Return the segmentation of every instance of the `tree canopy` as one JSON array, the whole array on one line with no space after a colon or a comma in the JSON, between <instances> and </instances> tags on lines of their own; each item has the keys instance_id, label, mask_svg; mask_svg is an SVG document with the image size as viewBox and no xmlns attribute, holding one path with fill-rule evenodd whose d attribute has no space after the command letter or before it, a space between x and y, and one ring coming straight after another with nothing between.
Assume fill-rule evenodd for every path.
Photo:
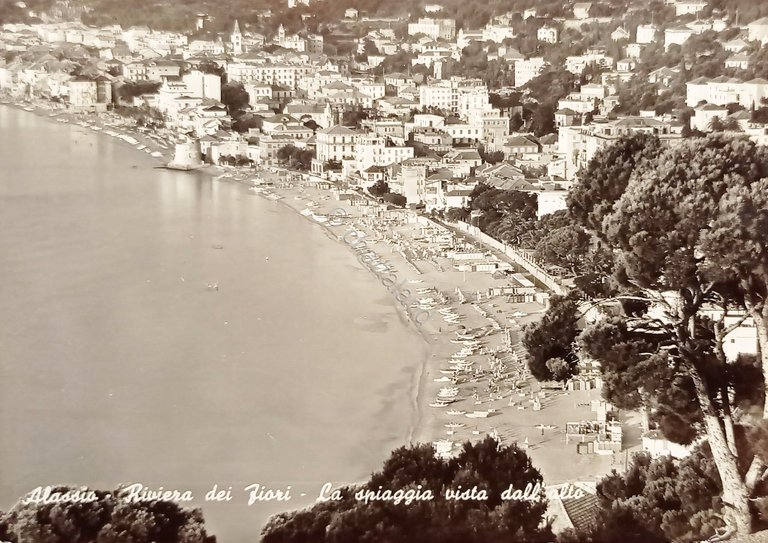
<instances>
[{"instance_id":1,"label":"tree canopy","mask_svg":"<svg viewBox=\"0 0 768 543\"><path fill-rule=\"evenodd\" d=\"M750 426L759 425L764 417L764 399L768 370L766 320L768 237L768 150L745 139L715 135L663 149L651 135L621 139L616 145L598 152L569 198L569 212L614 258L612 299L631 298L645 302L631 313L626 311L590 324L578 337L579 351L601 362L607 398L624 408L643 407L649 410L659 429L670 439L686 444L699 437L707 438L715 466L722 482L723 517L730 533L748 533L763 520L749 502L765 495L766 458L743 438ZM725 340L748 316L753 319L762 356L757 364L726 356ZM738 312L729 320L723 316L734 310ZM609 300L597 298L592 303L599 305Z\"/></svg>"},{"instance_id":2,"label":"tree canopy","mask_svg":"<svg viewBox=\"0 0 768 543\"><path fill-rule=\"evenodd\" d=\"M575 341L579 333L578 324L579 315L577 305L574 299L560 296L552 296L549 309L542 319L528 326L525 330L522 342L529 355L528 365L532 375L538 380L542 381L551 380L566 380L576 373L578 360L574 351ZM550 363L551 360L558 360L554 363Z\"/></svg>"},{"instance_id":3,"label":"tree canopy","mask_svg":"<svg viewBox=\"0 0 768 543\"><path fill-rule=\"evenodd\" d=\"M553 536L547 527L542 528L546 506L545 498L534 500L502 500L502 493L510 487L522 490L528 485L543 484L541 475L532 465L526 453L514 445L504 446L488 436L480 443L465 443L460 454L452 460L438 459L431 445L418 445L400 448L394 451L381 470L372 474L370 480L359 487L343 487L340 500L320 503L307 510L279 514L269 520L262 533L262 543L323 542L407 543L429 541L433 543L503 543L549 541ZM433 499L396 503L392 500L361 499L359 493L393 490L431 492ZM466 490L473 488L487 492L487 500L459 500L446 498L447 489L458 490Z\"/></svg>"},{"instance_id":4,"label":"tree canopy","mask_svg":"<svg viewBox=\"0 0 768 543\"><path fill-rule=\"evenodd\" d=\"M0 514L0 540L15 543L215 543L215 537L208 535L205 529L203 516L199 509L186 509L171 501L154 501L127 502L121 496L121 489L112 492L94 491L96 500L87 502L73 501L58 503L39 503L34 501L27 503L22 499L5 514ZM53 487L52 493L64 493L81 489L65 487Z\"/></svg>"}]
</instances>

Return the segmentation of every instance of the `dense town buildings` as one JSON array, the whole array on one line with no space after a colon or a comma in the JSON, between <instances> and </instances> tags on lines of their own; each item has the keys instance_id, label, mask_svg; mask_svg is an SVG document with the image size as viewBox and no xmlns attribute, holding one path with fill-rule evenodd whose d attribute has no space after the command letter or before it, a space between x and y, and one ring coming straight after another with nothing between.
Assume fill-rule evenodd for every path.
<instances>
[{"instance_id":1,"label":"dense town buildings","mask_svg":"<svg viewBox=\"0 0 768 543\"><path fill-rule=\"evenodd\" d=\"M666 19L652 18L632 27L619 16L597 17L594 3L575 3L566 18L541 18L536 9L498 14L476 29L448 17L440 4L427 6L426 15L409 20L372 18L353 7L345 11L345 26L380 21L362 38L349 38L358 56L354 63L329 53L340 43L336 37L331 47L321 33L288 31L281 23L270 32L257 32L236 20L221 34L204 33L212 18L201 13L196 28L187 33L114 25L97 28L74 22L3 26L1 36L7 54L66 45L73 65L91 65L87 73L74 76L43 52L29 62L21 56L0 63L0 88L8 94L57 100L75 111L104 111L115 106L155 109L180 136L250 140L248 156L257 162L275 162L279 148L289 144L314 153L312 173L365 185L368 179L390 178L390 168L422 158L456 156L467 148L501 153L510 164L572 180L597 150L629 132L653 132L672 145L690 130L706 132L724 122L759 142L768 137L747 112L762 108L768 99L768 73L739 77L754 68L755 53L768 42L766 17L739 24L717 13L703 17L704 0L672 1ZM730 31L718 44L724 52L721 75L690 77L679 65L646 67L646 49L659 44L675 54L695 35ZM637 84L640 78L662 93L683 81L686 94L677 98L689 111L685 117L640 108L631 115L622 112L621 85ZM583 23L605 25L604 40L582 48L579 54L551 57L550 48L569 49L561 40L564 31L577 33ZM470 75L462 70L470 50L503 67L509 81L506 91L484 73ZM554 99L529 91L542 73L553 71L573 73L575 82ZM539 17L530 37L537 44L535 53L521 54L517 40L525 29L519 22ZM240 86L247 97L238 111L231 111L231 85ZM535 119L538 103L548 101L552 107L544 127ZM385 68L388 57L406 54L408 59L399 71ZM501 91L518 93L514 107L496 105ZM455 160L447 165L471 177L475 164ZM392 186L413 187L414 173L406 168L405 182ZM423 204L415 190L409 190L408 203ZM397 34L390 25L400 20L406 33ZM239 117L248 130L235 132Z\"/></svg>"}]
</instances>

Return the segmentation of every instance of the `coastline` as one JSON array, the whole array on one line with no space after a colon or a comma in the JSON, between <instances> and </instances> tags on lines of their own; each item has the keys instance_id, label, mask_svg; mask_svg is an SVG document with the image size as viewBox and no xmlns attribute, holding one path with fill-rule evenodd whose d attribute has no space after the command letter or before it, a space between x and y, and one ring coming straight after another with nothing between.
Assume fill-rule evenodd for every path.
<instances>
[{"instance_id":1,"label":"coastline","mask_svg":"<svg viewBox=\"0 0 768 543\"><path fill-rule=\"evenodd\" d=\"M173 142L159 134L151 132L142 132L129 125L127 120L112 112L107 119L101 114L87 112L74 112L64 108L54 107L52 102L40 99L30 100L15 100L7 94L0 93L0 106L6 106L13 109L26 112L47 120L84 128L116 140L138 152L142 152L149 158L159 162L156 167L164 168L173 155ZM205 171L206 169L196 171Z\"/></svg>"},{"instance_id":2,"label":"coastline","mask_svg":"<svg viewBox=\"0 0 768 543\"><path fill-rule=\"evenodd\" d=\"M402 307L398 305L396 299L387 293L390 305L395 308L400 323L404 326L418 334L423 343L423 351L420 356L420 361L416 367L415 377L411 384L409 396L412 403L413 415L406 433L406 439L404 444L414 443L414 436L418 435L424 414L421 408L421 393L424 385L423 381L430 358L434 348L433 341L427 333L419 326L415 324ZM342 245L346 245L337 231L333 230L331 226L326 223L321 223L301 213L301 206L290 205L289 201L295 201L287 196L297 197L302 193L298 190L292 191L283 187L279 190L289 193L277 200L270 199L264 194L256 193L262 198L273 201L305 219L310 223L322 227L323 231L331 241ZM230 171L211 179L215 180L228 181L252 187L257 186L242 178L232 177ZM363 271L375 278L377 276L361 264Z\"/></svg>"},{"instance_id":3,"label":"coastline","mask_svg":"<svg viewBox=\"0 0 768 543\"><path fill-rule=\"evenodd\" d=\"M103 130L108 127L117 134L135 138L147 149L163 154L163 158L153 157L150 152L145 153L149 159L161 161L155 168L165 168L166 162L172 158L173 149L164 149L153 139L142 133L105 123L98 114L88 113L77 114L51 107L51 103L43 100L36 100L27 106L17 101L1 101L0 106L5 106L52 121L62 118L68 119L66 124L88 128L98 125L101 129L93 132L107 136L111 135ZM425 332L415 325L393 298L389 296L389 301L394 308L401 324L418 333L424 344L419 363L416 367L415 379L412 383L409 396L412 402L413 414L406 432L405 444L414 442L414 436L418 435L424 414L420 406L421 393L424 385L423 380L433 347L433 342ZM205 168L196 169L189 172L199 176L203 176L209 181L226 181L242 185L249 188L255 186L251 180L259 174L260 170L252 170L212 165ZM300 207L289 205L286 196L275 201L296 214L303 217L313 224L324 226L323 230L332 241L342 244L339 235L326 224L319 223L301 214ZM117 136L112 137L121 141L127 148L140 153L144 149L138 149L136 145ZM300 191L295 191L290 196L297 196ZM262 194L258 195L269 200ZM8 100L7 96L1 98Z\"/></svg>"},{"instance_id":4,"label":"coastline","mask_svg":"<svg viewBox=\"0 0 768 543\"><path fill-rule=\"evenodd\" d=\"M294 215L267 203L232 181L247 174L217 169L186 176L152 167L157 163L86 129L61 127L13 108L1 108L8 161L5 169L3 197L26 196L4 216L13 226L2 243L11 258L3 275L13 294L9 300L20 316L0 333L10 335L7 357L20 361L7 369L19 386L5 398L8 415L21 416L29 410L19 394L45 395L45 406L64 397L56 376L64 372L71 387L87 387L87 401L73 401L60 409L35 409L28 418L48 435L67 429L68 448L18 454L32 442L4 443L2 453L15 473L2 495L8 506L34 486L58 483L110 489L123 482L192 490L214 532L236 542L251 531L254 538L270 514L279 512L281 504L206 505L201 498L213 482L238 488L256 482L276 487L294 485L294 506L310 505L325 482L341 485L365 479L405 438L413 413L407 395L422 343L391 309L390 302L344 247L331 243L326 230L310 229ZM49 366L51 346L35 346L35 338L51 338L60 333L72 338L41 384L28 368ZM34 319L48 308L78 316L71 326L53 319ZM113 425L113 409L126 408L126 417L105 440L100 429ZM148 428L136 422L143 413L161 408L164 415ZM56 262L48 282L28 270L43 269L42 262ZM179 444L153 452L159 438ZM38 321L31 334L18 333L28 322ZM84 409L93 406L85 418L64 416ZM122 331L113 335L95 332L117 325ZM221 282L221 292L209 292L206 283ZM24 311L25 299L36 300L29 313ZM219 421L198 430L196 421ZM125 408L133 394L143 401ZM31 180L26 186L16 182L20 175Z\"/></svg>"},{"instance_id":5,"label":"coastline","mask_svg":"<svg viewBox=\"0 0 768 543\"><path fill-rule=\"evenodd\" d=\"M615 467L617 460L613 456L578 455L573 444L569 448L565 439L565 421L591 419L590 401L601 398L599 390L565 392L546 390L529 375L520 343L523 326L539 319L545 307L535 302L515 303L502 296L489 297L482 292L497 283L488 272L462 273L454 269L451 261L432 257L414 260L405 255L414 242L406 237L419 239L424 229L413 212L398 210L391 213L402 217L394 226L386 211L381 218L365 215L372 206L354 206L332 198L329 191L303 184L290 184L275 185L259 195L288 207L324 229L332 239L343 243L341 232L352 229L365 232L367 248L387 262L400 283L411 290L429 286L430 293L443 297L446 302L430 309L430 318L420 327L398 302L394 292L387 293L403 323L414 328L423 341L424 351L416 368L409 396L413 406L413 419L406 443L431 443L448 454L455 454L463 441L480 440L490 435L506 443L516 443L527 451L549 484L588 480L602 476ZM445 364L455 362L462 332L471 331L481 335L482 347L473 351L466 360L476 360L475 374L458 378L457 387L465 394L474 390L475 397L463 395L452 406L468 413L480 411L483 416L469 420L461 416L445 416L450 409L433 408L429 402L438 397L445 384ZM502 360L509 371L505 385L517 380L516 385L496 396L482 388L494 364ZM348 212L343 225L332 228L326 221L340 206ZM442 309L458 315L462 323L440 320ZM464 296L475 291L482 301L473 302ZM633 436L626 447L637 447L640 441ZM359 260L362 268L376 278L376 273ZM503 337L507 332L511 340L508 345ZM241 178L233 181L254 185ZM454 291L461 291L457 300Z\"/></svg>"},{"instance_id":6,"label":"coastline","mask_svg":"<svg viewBox=\"0 0 768 543\"><path fill-rule=\"evenodd\" d=\"M501 297L488 298L485 302L467 302L464 293L480 292L495 283L488 273L471 272L469 284L466 275L454 270L450 260L439 263L432 257L415 261L424 268L421 272L402 250L403 238L419 238L421 230L412 212L397 212L402 218L394 227L385 219L365 215L370 206L355 206L333 199L330 191L308 186L290 186L286 185L269 188L269 193L257 195L277 202L321 226L329 238L341 243L342 227L334 227L303 212L310 209L321 216L341 207L350 212L342 228L364 230L371 251L386 256L398 278L414 291L420 286L428 287L445 299L444 309L457 315L457 322L441 322L437 307L431 309L430 317L423 326L417 326L391 293L387 293L388 302L394 305L401 323L414 328L423 341L423 350L413 365L414 373L408 395L413 413L402 444L422 442L447 447L452 454L463 441L481 439L488 435L525 446L549 483L586 479L607 473L614 464L603 457L576 456L575 451L569 452L578 469L563 461L565 447L552 443L553 439L564 440L564 421L590 417L589 411L576 408L600 394L574 394L572 399L563 394L546 394L538 384L527 378L517 398L510 392L495 399L479 385L491 371L483 363L490 362L503 343L499 319L511 328L515 343L519 344L521 327L537 319L543 306L508 302ZM457 384L464 394L454 405L467 413L480 411L484 416L470 421L463 417L445 417L448 410L428 406L430 398L436 397L445 384L443 364L456 360L457 338L462 330L476 332L483 346L468 357L477 362L474 378L471 374L459 378ZM141 144L124 143L152 158L151 153L173 152L163 148L150 136L103 122L94 114L84 116L88 121L77 122L77 116L64 112L54 115L41 104L27 108L15 103L5 103L10 107L26 111L51 120L61 115L67 115L70 123L89 128L96 125L108 136L103 127L138 140ZM264 171L231 167L212 166L193 172L213 181L229 181L253 188L255 179ZM541 436L533 423L549 424L550 420L541 416L551 411L557 423L555 431ZM536 417L531 413L530 402L537 398L544 408ZM510 318L511 311L521 311L525 316L521 318ZM460 424L461 428L446 430L448 424ZM505 314L501 317L489 318L492 311ZM467 394L474 391L474 404ZM453 298L456 290L460 299ZM525 372L524 366L515 371Z\"/></svg>"}]
</instances>

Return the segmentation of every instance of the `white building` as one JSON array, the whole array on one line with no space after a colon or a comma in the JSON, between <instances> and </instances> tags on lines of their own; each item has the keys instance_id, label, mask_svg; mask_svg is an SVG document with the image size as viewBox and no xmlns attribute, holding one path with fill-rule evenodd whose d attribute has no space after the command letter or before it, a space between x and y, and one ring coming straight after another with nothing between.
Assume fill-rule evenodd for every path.
<instances>
[{"instance_id":1,"label":"white building","mask_svg":"<svg viewBox=\"0 0 768 543\"><path fill-rule=\"evenodd\" d=\"M387 166L400 163L406 160L414 157L414 148L409 146L395 145L391 139L373 134L366 134L358 137L356 141L354 153L357 164L358 171L362 172L373 166Z\"/></svg>"},{"instance_id":2,"label":"white building","mask_svg":"<svg viewBox=\"0 0 768 543\"><path fill-rule=\"evenodd\" d=\"M355 131L345 127L337 125L316 132L316 160L321 165L330 160L339 161L347 159L353 159L355 156L355 145L358 135Z\"/></svg>"},{"instance_id":3,"label":"white building","mask_svg":"<svg viewBox=\"0 0 768 543\"><path fill-rule=\"evenodd\" d=\"M105 111L108 105L112 100L111 89L112 91L111 82L105 78L101 77L96 79L91 79L83 77L77 77L67 82L70 108L77 110L86 110Z\"/></svg>"},{"instance_id":4,"label":"white building","mask_svg":"<svg viewBox=\"0 0 768 543\"><path fill-rule=\"evenodd\" d=\"M484 86L478 87L459 89L458 99L459 98L457 114L463 119L467 119L471 111L484 111L490 109L488 89Z\"/></svg>"},{"instance_id":5,"label":"white building","mask_svg":"<svg viewBox=\"0 0 768 543\"><path fill-rule=\"evenodd\" d=\"M528 82L538 76L541 72L546 64L543 57L534 57L526 60L515 62L515 87L519 88L523 86Z\"/></svg>"},{"instance_id":6,"label":"white building","mask_svg":"<svg viewBox=\"0 0 768 543\"><path fill-rule=\"evenodd\" d=\"M667 49L674 44L682 45L692 36L697 33L693 30L684 26L677 26L666 29L664 33L664 47Z\"/></svg>"},{"instance_id":7,"label":"white building","mask_svg":"<svg viewBox=\"0 0 768 543\"><path fill-rule=\"evenodd\" d=\"M468 79L463 79L459 77L453 77L449 80L442 80L426 85L422 85L419 90L420 103L421 107L433 107L461 115L465 117L469 109L478 108L488 103L488 91L482 80Z\"/></svg>"},{"instance_id":8,"label":"white building","mask_svg":"<svg viewBox=\"0 0 768 543\"><path fill-rule=\"evenodd\" d=\"M747 24L749 40L752 41L758 41L762 44L768 43L768 17L764 17Z\"/></svg>"},{"instance_id":9,"label":"white building","mask_svg":"<svg viewBox=\"0 0 768 543\"><path fill-rule=\"evenodd\" d=\"M682 139L680 131L672 123L644 117L626 117L613 121L594 122L584 126L563 126L558 128L558 152L566 159L568 176L574 175L580 168L585 167L600 149L612 144L623 136L640 133L657 135L663 144L671 144Z\"/></svg>"},{"instance_id":10,"label":"white building","mask_svg":"<svg viewBox=\"0 0 768 543\"><path fill-rule=\"evenodd\" d=\"M699 130L703 132L710 132L714 118L723 121L726 117L729 111L725 107L712 104L703 104L696 107L694 115L691 118L691 128Z\"/></svg>"},{"instance_id":11,"label":"white building","mask_svg":"<svg viewBox=\"0 0 768 543\"><path fill-rule=\"evenodd\" d=\"M735 54L729 57L725 60L725 67L728 68L743 69L747 69L750 63L750 59L747 55L743 53L738 53L740 54Z\"/></svg>"},{"instance_id":12,"label":"white building","mask_svg":"<svg viewBox=\"0 0 768 543\"><path fill-rule=\"evenodd\" d=\"M255 82L243 83L244 90L249 94L249 104L251 107L255 107L257 103L264 99L271 100L272 98L272 85L267 83Z\"/></svg>"},{"instance_id":13,"label":"white building","mask_svg":"<svg viewBox=\"0 0 768 543\"><path fill-rule=\"evenodd\" d=\"M590 3L574 3L573 10L574 18L581 20L589 18L589 12L591 8L592 4Z\"/></svg>"},{"instance_id":14,"label":"white building","mask_svg":"<svg viewBox=\"0 0 768 543\"><path fill-rule=\"evenodd\" d=\"M408 35L424 34L434 39L452 40L456 34L456 25L453 19L420 18L416 23L409 23L408 28Z\"/></svg>"},{"instance_id":15,"label":"white building","mask_svg":"<svg viewBox=\"0 0 768 543\"><path fill-rule=\"evenodd\" d=\"M695 107L702 101L717 105L726 105L732 103L736 103L748 109L759 106L763 98L768 98L768 80L757 78L745 82L739 79L721 76L714 79L698 78L686 83L686 104L690 107Z\"/></svg>"},{"instance_id":16,"label":"white building","mask_svg":"<svg viewBox=\"0 0 768 543\"><path fill-rule=\"evenodd\" d=\"M236 19L235 21L232 33L230 35L230 49L233 55L240 55L244 53L243 44L243 38L240 30L239 23Z\"/></svg>"},{"instance_id":17,"label":"white building","mask_svg":"<svg viewBox=\"0 0 768 543\"><path fill-rule=\"evenodd\" d=\"M403 194L406 198L408 204L420 204L424 199L426 188L427 168L417 160L409 161L415 164L403 164L400 169L399 180L402 187Z\"/></svg>"},{"instance_id":18,"label":"white building","mask_svg":"<svg viewBox=\"0 0 768 543\"><path fill-rule=\"evenodd\" d=\"M678 1L674 4L676 15L678 17L683 15L694 14L694 15L704 10L707 6L707 2L703 0L681 0L683 1Z\"/></svg>"},{"instance_id":19,"label":"white building","mask_svg":"<svg viewBox=\"0 0 768 543\"><path fill-rule=\"evenodd\" d=\"M567 205L566 198L569 191L563 187L554 183L541 183L539 190L535 191L537 198L537 219L560 210L567 209Z\"/></svg>"},{"instance_id":20,"label":"white building","mask_svg":"<svg viewBox=\"0 0 768 543\"><path fill-rule=\"evenodd\" d=\"M749 45L747 42L740 38L737 38L723 43L723 48L727 51L733 53L738 53L746 49Z\"/></svg>"},{"instance_id":21,"label":"white building","mask_svg":"<svg viewBox=\"0 0 768 543\"><path fill-rule=\"evenodd\" d=\"M558 42L559 36L559 30L555 27L545 25L538 29L537 34L537 39L540 41L553 44Z\"/></svg>"},{"instance_id":22,"label":"white building","mask_svg":"<svg viewBox=\"0 0 768 543\"><path fill-rule=\"evenodd\" d=\"M508 25L497 25L489 24L482 30L482 41L491 41L495 43L502 43L506 39L515 37L515 32L513 27Z\"/></svg>"},{"instance_id":23,"label":"white building","mask_svg":"<svg viewBox=\"0 0 768 543\"><path fill-rule=\"evenodd\" d=\"M652 430L642 435L642 443L643 451L648 452L653 458L657 458L661 456L671 456L678 459L684 458L689 455L693 446L691 445L681 445L670 441L663 437L660 431L656 430Z\"/></svg>"},{"instance_id":24,"label":"white building","mask_svg":"<svg viewBox=\"0 0 768 543\"><path fill-rule=\"evenodd\" d=\"M599 53L590 53L582 55L566 57L565 64L565 69L577 75L581 75L588 65L595 65L607 69L613 67L613 59L601 52Z\"/></svg>"},{"instance_id":25,"label":"white building","mask_svg":"<svg viewBox=\"0 0 768 543\"><path fill-rule=\"evenodd\" d=\"M236 81L244 83L255 82L260 82L284 86L291 88L296 88L299 78L308 74L315 70L311 66L305 65L271 64L256 64L232 63L227 66L227 73L230 81Z\"/></svg>"},{"instance_id":26,"label":"white building","mask_svg":"<svg viewBox=\"0 0 768 543\"><path fill-rule=\"evenodd\" d=\"M187 52L192 55L208 54L209 55L223 55L225 52L225 48L223 42L204 40L194 40L187 46Z\"/></svg>"},{"instance_id":27,"label":"white building","mask_svg":"<svg viewBox=\"0 0 768 543\"><path fill-rule=\"evenodd\" d=\"M623 27L618 27L611 33L611 37L612 41L625 41L630 39L630 32Z\"/></svg>"},{"instance_id":28,"label":"white building","mask_svg":"<svg viewBox=\"0 0 768 543\"><path fill-rule=\"evenodd\" d=\"M221 101L221 77L216 74L202 72L197 70L194 70L181 77L186 87L186 94L190 96L204 98Z\"/></svg>"},{"instance_id":29,"label":"white building","mask_svg":"<svg viewBox=\"0 0 768 543\"><path fill-rule=\"evenodd\" d=\"M649 24L645 25L638 25L636 33L636 42L640 44L647 44L656 42L656 37L659 30L657 26L653 24Z\"/></svg>"},{"instance_id":30,"label":"white building","mask_svg":"<svg viewBox=\"0 0 768 543\"><path fill-rule=\"evenodd\" d=\"M647 44L631 43L626 45L626 57L634 59L639 59L642 53L642 49L647 46L645 45Z\"/></svg>"}]
</instances>

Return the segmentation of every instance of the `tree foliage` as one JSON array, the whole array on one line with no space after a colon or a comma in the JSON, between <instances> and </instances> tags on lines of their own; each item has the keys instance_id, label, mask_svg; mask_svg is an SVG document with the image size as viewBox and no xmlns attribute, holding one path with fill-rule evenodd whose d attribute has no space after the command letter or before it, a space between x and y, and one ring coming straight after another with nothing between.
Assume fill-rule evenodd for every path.
<instances>
[{"instance_id":1,"label":"tree foliage","mask_svg":"<svg viewBox=\"0 0 768 543\"><path fill-rule=\"evenodd\" d=\"M305 171L310 169L312 161L315 155L313 151L308 149L301 149L289 144L279 149L277 153L277 158L281 161L289 165L290 167Z\"/></svg>"},{"instance_id":2,"label":"tree foliage","mask_svg":"<svg viewBox=\"0 0 768 543\"><path fill-rule=\"evenodd\" d=\"M249 96L242 83L238 82L229 82L221 86L221 101L227 108L230 115L244 108L249 102Z\"/></svg>"},{"instance_id":3,"label":"tree foliage","mask_svg":"<svg viewBox=\"0 0 768 543\"><path fill-rule=\"evenodd\" d=\"M755 454L742 438L744 427L755 423L753 418L737 414L753 412L763 402L768 365L765 353L761 357L762 379L755 377L755 366L728 359L725 354L725 338L740 322L727 322L722 316L731 309L742 309L753 318L762 354L768 345L766 299L768 288L766 271L768 219L768 150L743 139L715 135L701 139L690 139L674 147L662 150L653 137L633 137L597 154L568 202L571 213L615 255L614 280L625 289L631 289L650 305L630 315L625 314L593 324L580 335L581 351L601 362L605 379L605 394L618 404L627 407L642 405L651 410L660 429L671 439L686 443L698 436L706 436L722 483L723 516L731 532L748 533L759 519L748 501L764 492L762 484L768 474L764 457Z\"/></svg>"},{"instance_id":4,"label":"tree foliage","mask_svg":"<svg viewBox=\"0 0 768 543\"><path fill-rule=\"evenodd\" d=\"M578 275L583 269L584 260L589 250L590 237L582 228L571 222L564 225L550 229L545 229L543 235L535 246L535 257L550 264L562 267L568 270L574 275Z\"/></svg>"},{"instance_id":5,"label":"tree foliage","mask_svg":"<svg viewBox=\"0 0 768 543\"><path fill-rule=\"evenodd\" d=\"M470 215L470 211L465 208L450 208L445 211L445 219L449 221L467 221Z\"/></svg>"},{"instance_id":6,"label":"tree foliage","mask_svg":"<svg viewBox=\"0 0 768 543\"><path fill-rule=\"evenodd\" d=\"M376 197L381 197L390 192L389 184L382 180L379 180L373 185L368 189L371 194Z\"/></svg>"},{"instance_id":7,"label":"tree foliage","mask_svg":"<svg viewBox=\"0 0 768 543\"><path fill-rule=\"evenodd\" d=\"M666 455L654 460L646 453L636 454L626 473L620 474L614 471L598 483L599 510L597 528L591 537L596 541L625 541L629 543L663 543L669 541L689 542L703 540L715 534L723 525L721 518L722 503L720 497L722 486L708 446L704 445L696 447L691 455L680 461Z\"/></svg>"},{"instance_id":8,"label":"tree foliage","mask_svg":"<svg viewBox=\"0 0 768 543\"><path fill-rule=\"evenodd\" d=\"M129 99L146 94L156 94L161 86L161 82L149 81L126 81L117 88L117 93L121 99Z\"/></svg>"},{"instance_id":9,"label":"tree foliage","mask_svg":"<svg viewBox=\"0 0 768 543\"><path fill-rule=\"evenodd\" d=\"M404 195L396 193L388 192L381 197L385 200L384 201L396 206L401 207L405 207L407 203L407 199Z\"/></svg>"},{"instance_id":10,"label":"tree foliage","mask_svg":"<svg viewBox=\"0 0 768 543\"><path fill-rule=\"evenodd\" d=\"M534 542L551 540L552 536L548 529L541 527L546 507L546 500L501 500L501 493L510 486L522 490L529 484L542 483L542 478L525 453L515 445L503 446L489 437L478 443L465 443L460 454L452 460L437 459L430 445L405 446L394 451L381 470L372 474L370 480L359 487L346 487L342 489L343 500L320 503L304 511L281 514L270 519L262 533L262 543L347 542L394 542L471 543ZM435 499L412 502L408 504L379 500L366 502L354 497L358 491L383 491L388 489L430 491ZM464 490L474 487L487 492L488 500L461 500L445 499L446 489L458 490L459 486Z\"/></svg>"},{"instance_id":11,"label":"tree foliage","mask_svg":"<svg viewBox=\"0 0 768 543\"><path fill-rule=\"evenodd\" d=\"M21 500L6 513L0 515L0 539L14 543L215 543L215 537L207 535L202 514L199 509L186 509L171 501L152 501L130 502L124 500L119 489L113 492L95 491L97 500L89 502L38 503ZM54 487L51 491L63 493L80 489L64 487Z\"/></svg>"},{"instance_id":12,"label":"tree foliage","mask_svg":"<svg viewBox=\"0 0 768 543\"><path fill-rule=\"evenodd\" d=\"M577 364L578 360L574 350L575 342L579 332L578 325L579 315L577 303L571 298L559 296L553 296L550 300L550 307L542 319L529 325L525 330L522 342L529 355L528 365L532 375L538 380L543 381L554 380L565 381L578 372Z\"/></svg>"},{"instance_id":13,"label":"tree foliage","mask_svg":"<svg viewBox=\"0 0 768 543\"><path fill-rule=\"evenodd\" d=\"M611 213L616 202L624 193L632 173L639 162L656 156L661 146L658 138L643 133L622 138L613 145L597 153L580 177L580 181L568 194L568 209L571 216L585 227L600 236L603 218Z\"/></svg>"}]
</instances>

